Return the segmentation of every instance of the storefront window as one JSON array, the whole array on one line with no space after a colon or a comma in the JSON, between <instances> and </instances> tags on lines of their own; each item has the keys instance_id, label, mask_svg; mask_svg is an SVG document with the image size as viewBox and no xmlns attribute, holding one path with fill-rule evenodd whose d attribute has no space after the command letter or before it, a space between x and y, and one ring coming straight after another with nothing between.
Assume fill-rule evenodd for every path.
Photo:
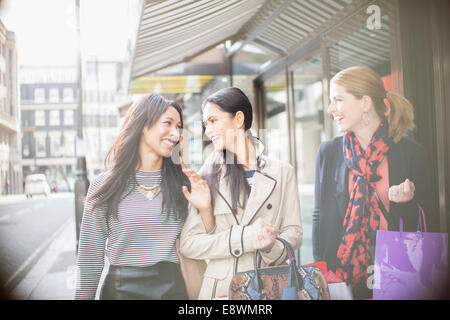
<instances>
[{"instance_id":1,"label":"storefront window","mask_svg":"<svg viewBox=\"0 0 450 320\"><path fill-rule=\"evenodd\" d=\"M58 157L61 156L61 132L57 131L51 131L49 132L50 148L50 156L54 157Z\"/></svg>"},{"instance_id":2,"label":"storefront window","mask_svg":"<svg viewBox=\"0 0 450 320\"><path fill-rule=\"evenodd\" d=\"M263 134L267 155L289 163L289 155L288 126L286 106L287 101L286 86L286 78L284 74L283 75L279 75L265 82L264 86L265 88L266 116L266 129Z\"/></svg>"},{"instance_id":3,"label":"storefront window","mask_svg":"<svg viewBox=\"0 0 450 320\"><path fill-rule=\"evenodd\" d=\"M36 156L40 157L44 157L47 155L46 152L46 132L35 132L36 151Z\"/></svg>"},{"instance_id":4,"label":"storefront window","mask_svg":"<svg viewBox=\"0 0 450 320\"><path fill-rule=\"evenodd\" d=\"M249 98L252 103L254 102L253 95L253 80L263 66L277 57L267 52L262 48L257 47L254 45L247 44L237 53L233 57L233 86L241 89ZM236 43L237 47L240 43Z\"/></svg>"},{"instance_id":5,"label":"storefront window","mask_svg":"<svg viewBox=\"0 0 450 320\"><path fill-rule=\"evenodd\" d=\"M75 155L75 141L76 133L74 132L64 132L64 143L63 147L64 151L64 155L67 157L71 157Z\"/></svg>"},{"instance_id":6,"label":"storefront window","mask_svg":"<svg viewBox=\"0 0 450 320\"><path fill-rule=\"evenodd\" d=\"M297 175L297 181L299 185L299 193L302 215L302 222L304 226L304 243L300 249L300 255L301 263L313 263L312 246L312 217L314 203L314 185L315 159L318 148L324 137L323 112L323 104L322 61L321 57L316 57L308 61L303 63L298 66L293 67L293 94L295 129L295 144Z\"/></svg>"}]
</instances>

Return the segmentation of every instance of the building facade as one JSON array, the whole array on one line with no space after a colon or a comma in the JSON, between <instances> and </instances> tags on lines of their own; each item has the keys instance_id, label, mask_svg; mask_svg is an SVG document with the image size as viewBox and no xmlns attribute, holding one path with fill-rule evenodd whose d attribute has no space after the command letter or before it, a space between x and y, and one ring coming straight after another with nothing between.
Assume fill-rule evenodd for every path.
<instances>
[{"instance_id":1,"label":"building facade","mask_svg":"<svg viewBox=\"0 0 450 320\"><path fill-rule=\"evenodd\" d=\"M19 193L23 191L20 144L20 129L19 120L20 116L18 107L17 66L17 54L15 36L13 32L7 30L0 20L0 174L1 190L0 194L12 194Z\"/></svg>"},{"instance_id":2,"label":"building facade","mask_svg":"<svg viewBox=\"0 0 450 320\"><path fill-rule=\"evenodd\" d=\"M73 183L76 162L75 153L77 98L77 89L75 68L71 67L21 67L20 72L20 85L22 144L22 163L24 177L33 173L43 173L47 175L49 182L63 180L71 184Z\"/></svg>"},{"instance_id":3,"label":"building facade","mask_svg":"<svg viewBox=\"0 0 450 320\"><path fill-rule=\"evenodd\" d=\"M88 177L90 179L105 170L105 158L119 132L120 126L120 122L119 107L127 102L126 82L123 77L124 66L122 62L114 61L100 61L96 58L86 59L83 74L84 84L83 91L83 134L85 142Z\"/></svg>"},{"instance_id":4,"label":"building facade","mask_svg":"<svg viewBox=\"0 0 450 320\"><path fill-rule=\"evenodd\" d=\"M72 191L75 178L77 151L77 125L78 93L75 67L22 67L20 71L21 105L21 113L23 172L24 176L33 173L42 173L46 174L50 182L63 180L67 181ZM83 142L89 179L104 170L104 159L118 134L119 126L119 114L118 107L124 103L126 90L120 71L121 63L92 60L84 61L83 72Z\"/></svg>"}]
</instances>

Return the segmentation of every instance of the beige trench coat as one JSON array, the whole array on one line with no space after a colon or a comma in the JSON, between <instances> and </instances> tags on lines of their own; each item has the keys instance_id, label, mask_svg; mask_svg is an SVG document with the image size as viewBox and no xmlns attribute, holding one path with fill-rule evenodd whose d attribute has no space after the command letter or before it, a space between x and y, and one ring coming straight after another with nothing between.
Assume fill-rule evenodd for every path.
<instances>
[{"instance_id":1,"label":"beige trench coat","mask_svg":"<svg viewBox=\"0 0 450 320\"><path fill-rule=\"evenodd\" d=\"M208 264L204 276L198 299L202 300L213 299L223 295L228 295L229 285L234 273L253 269L253 256L254 250L251 238L246 228L260 217L276 226L278 236L288 241L294 250L300 247L302 240L302 234L301 217L295 171L290 164L264 156L262 152L265 147L258 140L256 147L258 162L258 168L253 177L251 192L244 210L239 209L235 218L231 209L231 194L225 177L221 177L213 211L215 217L216 227L213 233L207 233L197 210L193 206L189 206L189 213L180 237L180 250L183 255L189 258L207 260ZM276 241L271 251L262 254L265 263L282 264L287 258L287 252L280 241ZM208 167L211 156L199 172L201 176Z\"/></svg>"}]
</instances>

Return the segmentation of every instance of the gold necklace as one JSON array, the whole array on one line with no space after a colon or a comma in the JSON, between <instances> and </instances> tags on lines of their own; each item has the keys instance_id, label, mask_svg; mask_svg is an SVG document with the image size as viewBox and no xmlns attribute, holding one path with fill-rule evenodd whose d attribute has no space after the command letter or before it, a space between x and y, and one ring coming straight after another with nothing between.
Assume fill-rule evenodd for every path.
<instances>
[{"instance_id":1,"label":"gold necklace","mask_svg":"<svg viewBox=\"0 0 450 320\"><path fill-rule=\"evenodd\" d=\"M159 184L158 184L151 187L147 187L143 185L138 185L138 189L140 193L144 195L147 199L152 200L160 193L161 189Z\"/></svg>"}]
</instances>

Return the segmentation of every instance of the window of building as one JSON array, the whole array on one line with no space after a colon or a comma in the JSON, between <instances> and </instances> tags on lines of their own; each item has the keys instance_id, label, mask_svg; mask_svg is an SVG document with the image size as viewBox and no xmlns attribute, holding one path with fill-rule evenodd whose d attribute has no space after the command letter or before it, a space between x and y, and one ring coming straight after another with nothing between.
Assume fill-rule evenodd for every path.
<instances>
[{"instance_id":1,"label":"window of building","mask_svg":"<svg viewBox=\"0 0 450 320\"><path fill-rule=\"evenodd\" d=\"M49 95L49 102L54 103L58 103L60 100L59 93L59 89L57 88L50 88Z\"/></svg>"},{"instance_id":2,"label":"window of building","mask_svg":"<svg viewBox=\"0 0 450 320\"><path fill-rule=\"evenodd\" d=\"M295 130L296 156L297 176L299 184L314 184L314 169L316 154L320 144L324 138L323 111L323 94L322 71L322 61L321 57L316 57L295 67L293 71L293 100L294 108Z\"/></svg>"},{"instance_id":3,"label":"window of building","mask_svg":"<svg viewBox=\"0 0 450 320\"><path fill-rule=\"evenodd\" d=\"M39 157L45 157L47 156L46 147L46 132L35 132L36 153L36 156Z\"/></svg>"},{"instance_id":4,"label":"window of building","mask_svg":"<svg viewBox=\"0 0 450 320\"><path fill-rule=\"evenodd\" d=\"M69 126L75 125L74 124L74 111L72 110L64 110L64 125Z\"/></svg>"},{"instance_id":5,"label":"window of building","mask_svg":"<svg viewBox=\"0 0 450 320\"><path fill-rule=\"evenodd\" d=\"M279 159L283 161L289 162L289 148L288 133L287 126L288 128L286 105L287 101L285 73L283 73L265 82L266 106L266 129L264 132L264 140L266 144L267 154L272 157Z\"/></svg>"},{"instance_id":6,"label":"window of building","mask_svg":"<svg viewBox=\"0 0 450 320\"><path fill-rule=\"evenodd\" d=\"M253 101L253 79L258 74L261 67L276 58L273 54L251 44L246 44L238 53L233 56L233 61L232 65L233 71L233 86L238 87L247 95L250 101ZM239 47L242 42L236 42L232 47Z\"/></svg>"},{"instance_id":7,"label":"window of building","mask_svg":"<svg viewBox=\"0 0 450 320\"><path fill-rule=\"evenodd\" d=\"M50 156L54 157L58 157L61 156L61 132L57 131L51 131L53 132L49 132L49 138Z\"/></svg>"},{"instance_id":8,"label":"window of building","mask_svg":"<svg viewBox=\"0 0 450 320\"><path fill-rule=\"evenodd\" d=\"M59 126L60 124L60 111L58 110L51 110L49 113L49 117L51 127L52 126Z\"/></svg>"},{"instance_id":9,"label":"window of building","mask_svg":"<svg viewBox=\"0 0 450 320\"><path fill-rule=\"evenodd\" d=\"M74 132L64 132L63 137L63 142L64 156L69 157L71 157L75 155L75 139L76 133Z\"/></svg>"},{"instance_id":10,"label":"window of building","mask_svg":"<svg viewBox=\"0 0 450 320\"><path fill-rule=\"evenodd\" d=\"M41 103L45 102L45 89L43 88L35 88L34 91L34 102L37 103Z\"/></svg>"},{"instance_id":11,"label":"window of building","mask_svg":"<svg viewBox=\"0 0 450 320\"><path fill-rule=\"evenodd\" d=\"M43 110L36 110L35 113L35 126L44 126L46 125L45 120L45 111Z\"/></svg>"},{"instance_id":12,"label":"window of building","mask_svg":"<svg viewBox=\"0 0 450 320\"><path fill-rule=\"evenodd\" d=\"M294 117L295 153L297 176L297 181L300 186L299 191L299 198L302 205L302 216L304 224L310 226L312 223L312 217L314 205L314 178L316 154L321 142L325 139L323 106L324 102L323 94L322 59L319 55L310 60L299 64L292 67L292 77ZM312 242L307 240L312 239L312 228L305 228L303 238L307 239L300 248L300 255L302 263L309 263L314 261L312 250Z\"/></svg>"},{"instance_id":13,"label":"window of building","mask_svg":"<svg viewBox=\"0 0 450 320\"><path fill-rule=\"evenodd\" d=\"M21 145L23 145L23 155L26 159L27 158L30 156L31 152L30 147L28 142L25 142Z\"/></svg>"},{"instance_id":14,"label":"window of building","mask_svg":"<svg viewBox=\"0 0 450 320\"><path fill-rule=\"evenodd\" d=\"M74 97L73 88L64 88L63 91L63 102L68 102L66 103L74 102Z\"/></svg>"}]
</instances>

